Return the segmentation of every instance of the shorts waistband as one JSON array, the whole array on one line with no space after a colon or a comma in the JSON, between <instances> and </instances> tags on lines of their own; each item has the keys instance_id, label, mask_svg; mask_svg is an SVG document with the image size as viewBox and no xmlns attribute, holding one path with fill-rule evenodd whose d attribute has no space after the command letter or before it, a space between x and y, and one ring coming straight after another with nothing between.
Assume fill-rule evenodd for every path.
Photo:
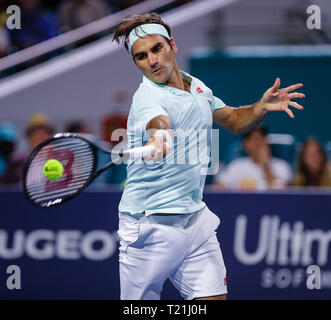
<instances>
[{"instance_id":1,"label":"shorts waistband","mask_svg":"<svg viewBox=\"0 0 331 320\"><path fill-rule=\"evenodd\" d=\"M185 228L192 224L203 210L205 209L205 207L197 211L185 214L168 214L166 215L162 214L162 215L153 214L146 216L144 213L140 213L132 214L128 212L121 212L121 214L127 215L139 221L142 217L145 224L146 223L156 223L166 225L178 226L183 228L184 227Z\"/></svg>"}]
</instances>

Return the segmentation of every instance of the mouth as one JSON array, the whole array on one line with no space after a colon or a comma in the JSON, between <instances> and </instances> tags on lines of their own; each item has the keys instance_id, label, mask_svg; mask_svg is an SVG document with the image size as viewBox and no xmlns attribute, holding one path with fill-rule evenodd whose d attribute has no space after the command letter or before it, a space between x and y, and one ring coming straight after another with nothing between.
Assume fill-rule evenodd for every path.
<instances>
[{"instance_id":1,"label":"mouth","mask_svg":"<svg viewBox=\"0 0 331 320\"><path fill-rule=\"evenodd\" d=\"M158 68L152 71L154 72L151 73L156 74L160 73L161 69L161 67Z\"/></svg>"}]
</instances>

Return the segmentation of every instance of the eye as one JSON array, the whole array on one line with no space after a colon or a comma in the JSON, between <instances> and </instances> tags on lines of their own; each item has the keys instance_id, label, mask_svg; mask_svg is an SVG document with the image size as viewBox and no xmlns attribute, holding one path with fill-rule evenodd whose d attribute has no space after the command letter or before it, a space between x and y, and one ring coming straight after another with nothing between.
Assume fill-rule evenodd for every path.
<instances>
[{"instance_id":1,"label":"eye","mask_svg":"<svg viewBox=\"0 0 331 320\"><path fill-rule=\"evenodd\" d=\"M142 54L137 54L136 56L136 60L144 60L147 56L147 54L145 53L140 53Z\"/></svg>"},{"instance_id":2,"label":"eye","mask_svg":"<svg viewBox=\"0 0 331 320\"><path fill-rule=\"evenodd\" d=\"M158 44L154 47L153 47L151 51L154 53L156 53L160 51L162 49L163 45L162 44Z\"/></svg>"}]
</instances>

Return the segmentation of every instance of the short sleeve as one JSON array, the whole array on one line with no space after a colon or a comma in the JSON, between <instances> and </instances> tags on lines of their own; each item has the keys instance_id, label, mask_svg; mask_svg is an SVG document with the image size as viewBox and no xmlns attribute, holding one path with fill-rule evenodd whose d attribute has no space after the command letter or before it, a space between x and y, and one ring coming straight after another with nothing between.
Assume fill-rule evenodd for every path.
<instances>
[{"instance_id":1,"label":"short sleeve","mask_svg":"<svg viewBox=\"0 0 331 320\"><path fill-rule=\"evenodd\" d=\"M146 129L146 126L149 121L154 118L161 115L168 116L169 116L166 110L161 106L160 102L155 99L139 96L135 96L133 100L132 107L132 108L134 115L134 119L136 123L139 122L144 130Z\"/></svg>"},{"instance_id":2,"label":"short sleeve","mask_svg":"<svg viewBox=\"0 0 331 320\"><path fill-rule=\"evenodd\" d=\"M219 109L225 107L225 103L220 99L216 97L213 95L213 91L208 87L200 80L196 78L194 78L196 82L200 87L197 88L198 91L198 89L202 90L200 93L208 99L212 113L217 109Z\"/></svg>"},{"instance_id":3,"label":"short sleeve","mask_svg":"<svg viewBox=\"0 0 331 320\"><path fill-rule=\"evenodd\" d=\"M220 99L214 96L212 96L212 99L210 104L211 106L211 111L213 112L217 109L219 109L225 107L225 103Z\"/></svg>"},{"instance_id":4,"label":"short sleeve","mask_svg":"<svg viewBox=\"0 0 331 320\"><path fill-rule=\"evenodd\" d=\"M168 113L159 105L156 104L152 105L142 105L136 106L134 111L135 113L135 120L141 122L143 130L144 129L146 129L146 126L149 121L154 118L158 116L163 115L168 116Z\"/></svg>"}]
</instances>

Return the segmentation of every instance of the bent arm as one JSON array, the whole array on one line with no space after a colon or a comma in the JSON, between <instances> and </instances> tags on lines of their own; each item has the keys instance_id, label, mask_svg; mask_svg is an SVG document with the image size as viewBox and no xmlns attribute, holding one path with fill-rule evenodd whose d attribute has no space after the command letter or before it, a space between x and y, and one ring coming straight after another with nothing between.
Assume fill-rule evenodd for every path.
<instances>
[{"instance_id":1,"label":"bent arm","mask_svg":"<svg viewBox=\"0 0 331 320\"><path fill-rule=\"evenodd\" d=\"M152 119L147 123L146 128L147 132L151 138L149 140L146 145L154 144L155 148L155 153L153 156L144 158L147 160L153 159L154 160L159 160L165 157L169 151L169 145L172 145L173 140L173 136L171 123L169 117L164 115L160 115ZM168 141L170 137L171 141ZM165 133L168 132L169 134Z\"/></svg>"},{"instance_id":2,"label":"bent arm","mask_svg":"<svg viewBox=\"0 0 331 320\"><path fill-rule=\"evenodd\" d=\"M146 130L149 132L153 132L153 130L155 131L159 129L170 130L172 129L171 123L169 117L164 115L160 115L156 117L155 117L148 122L146 126Z\"/></svg>"}]
</instances>

